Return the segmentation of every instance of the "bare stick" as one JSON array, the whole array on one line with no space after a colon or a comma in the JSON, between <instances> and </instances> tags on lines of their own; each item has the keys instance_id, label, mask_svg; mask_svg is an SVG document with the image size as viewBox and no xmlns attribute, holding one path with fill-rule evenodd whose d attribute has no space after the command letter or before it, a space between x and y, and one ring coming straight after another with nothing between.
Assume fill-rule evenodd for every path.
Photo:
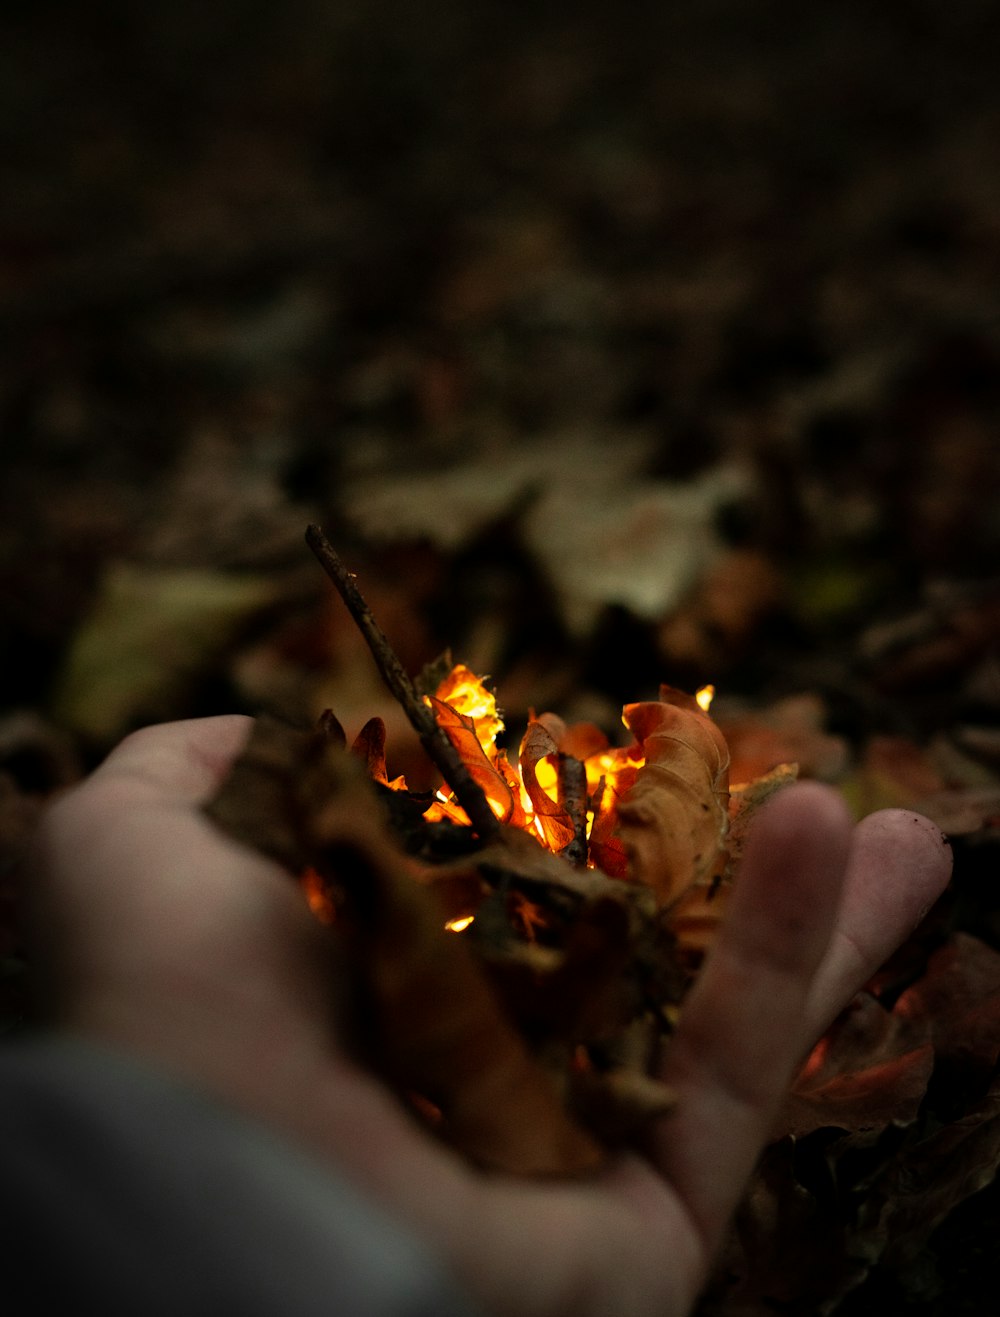
<instances>
[{"instance_id":1,"label":"bare stick","mask_svg":"<svg viewBox=\"0 0 1000 1317\"><path fill-rule=\"evenodd\" d=\"M343 600L369 646L381 675L417 733L424 748L468 816L475 830L484 841L496 835L501 827L481 787L472 778L446 734L439 726L431 708L422 700L357 586L354 574L350 572L318 526L309 525L305 535L306 541Z\"/></svg>"},{"instance_id":2,"label":"bare stick","mask_svg":"<svg viewBox=\"0 0 1000 1317\"><path fill-rule=\"evenodd\" d=\"M574 837L561 852L577 868L586 864L588 853L587 828L587 789L586 768L582 761L570 755L560 754L558 760L558 801L573 823Z\"/></svg>"}]
</instances>

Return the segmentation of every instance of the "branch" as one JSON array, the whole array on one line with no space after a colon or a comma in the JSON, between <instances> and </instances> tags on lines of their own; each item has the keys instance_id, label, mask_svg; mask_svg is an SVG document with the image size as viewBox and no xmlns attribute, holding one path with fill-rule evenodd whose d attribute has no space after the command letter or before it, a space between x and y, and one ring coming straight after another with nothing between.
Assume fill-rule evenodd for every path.
<instances>
[{"instance_id":1,"label":"branch","mask_svg":"<svg viewBox=\"0 0 1000 1317\"><path fill-rule=\"evenodd\" d=\"M426 752L450 788L482 840L487 841L499 832L500 824L489 805L486 795L471 776L429 707L419 695L357 586L355 575L349 571L319 527L311 524L305 534L306 542L335 586L370 648L380 673L416 732Z\"/></svg>"},{"instance_id":2,"label":"branch","mask_svg":"<svg viewBox=\"0 0 1000 1317\"><path fill-rule=\"evenodd\" d=\"M581 760L561 753L558 758L558 802L566 812L572 822L574 833L573 839L561 852L576 868L586 865L588 855L587 822L587 783L585 766Z\"/></svg>"}]
</instances>

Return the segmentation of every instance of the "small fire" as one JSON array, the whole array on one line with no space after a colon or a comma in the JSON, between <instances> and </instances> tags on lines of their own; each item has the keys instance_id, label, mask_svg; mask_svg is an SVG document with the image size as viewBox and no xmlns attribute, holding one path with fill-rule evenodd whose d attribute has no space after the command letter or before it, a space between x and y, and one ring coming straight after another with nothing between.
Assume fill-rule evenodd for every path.
<instances>
[{"instance_id":1,"label":"small fire","mask_svg":"<svg viewBox=\"0 0 1000 1317\"><path fill-rule=\"evenodd\" d=\"M455 665L435 691L436 698L449 705L458 713L474 720L476 734L484 750L489 752L504 729L504 723L498 711L495 696L487 689L484 678L477 676L465 665L460 663Z\"/></svg>"},{"instance_id":2,"label":"small fire","mask_svg":"<svg viewBox=\"0 0 1000 1317\"><path fill-rule=\"evenodd\" d=\"M528 738L522 744L518 762L512 763L496 743L505 726L487 682L463 664L456 664L427 701L435 709L440 723L443 715L453 721L446 729L461 757L482 789L496 817L535 836L547 849L556 850L567 843L553 844L552 817L562 812L562 744L570 746L580 756L586 781L585 798L578 806L589 867L606 866L611 857L606 849L613 831L617 803L632 786L645 761L640 744L614 748L597 728L589 725L566 728L557 720L542 719L553 751L538 758L537 748L530 756L531 788L526 780L524 756ZM428 822L447 820L468 827L467 814L446 788L441 788L424 816ZM707 713L716 689L708 684L693 697L702 713Z\"/></svg>"}]
</instances>

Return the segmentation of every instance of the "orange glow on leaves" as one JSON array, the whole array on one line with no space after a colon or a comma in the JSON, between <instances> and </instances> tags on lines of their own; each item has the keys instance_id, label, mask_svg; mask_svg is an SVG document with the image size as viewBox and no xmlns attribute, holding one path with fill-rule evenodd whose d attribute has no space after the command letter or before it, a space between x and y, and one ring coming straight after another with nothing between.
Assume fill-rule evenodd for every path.
<instances>
[{"instance_id":1,"label":"orange glow on leaves","mask_svg":"<svg viewBox=\"0 0 1000 1317\"><path fill-rule=\"evenodd\" d=\"M634 738L632 745L614 747L594 724L567 725L551 713L532 718L521 742L516 767L495 743L504 726L494 695L468 667L458 663L426 700L473 778L481 786L494 813L505 824L522 829L555 854L565 849L574 839L573 807L562 799L561 764L571 757L583 763L586 780L585 799L577 804L577 817L586 834L586 864L614 877L631 878L651 885L665 903L693 884L703 882L725 864L728 790L728 754L724 739L708 713L716 689L708 684L692 696L664 687L659 700L627 706L622 719ZM464 811L443 788L425 814L427 820L469 825Z\"/></svg>"}]
</instances>

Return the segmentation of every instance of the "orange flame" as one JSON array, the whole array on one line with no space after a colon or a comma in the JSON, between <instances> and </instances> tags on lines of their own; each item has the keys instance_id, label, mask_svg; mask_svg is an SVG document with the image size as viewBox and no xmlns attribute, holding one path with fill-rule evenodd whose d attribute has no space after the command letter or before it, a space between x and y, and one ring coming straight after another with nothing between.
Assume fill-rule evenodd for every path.
<instances>
[{"instance_id":1,"label":"orange flame","mask_svg":"<svg viewBox=\"0 0 1000 1317\"><path fill-rule=\"evenodd\" d=\"M500 819L509 813L509 801L500 799L499 789L505 782L515 798L515 811L508 821L536 836L543 845L547 845L545 830L518 769L507 761L506 752L497 749L496 740L505 727L494 695L487 687L484 680L463 664L456 664L438 686L434 697L471 722L484 756L502 781L496 782L497 792L492 792L488 781L484 785L488 803ZM631 784L644 759L637 746L612 749L604 739L604 747L584 759L588 796L598 795L603 798L603 814L614 808L614 803ZM423 816L430 822L446 820L462 825L469 825L468 817L452 796L442 788ZM538 785L555 806L559 798L559 774L553 755L539 760L535 766L535 777ZM595 809L588 809L588 835L596 816Z\"/></svg>"},{"instance_id":2,"label":"orange flame","mask_svg":"<svg viewBox=\"0 0 1000 1317\"><path fill-rule=\"evenodd\" d=\"M618 804L632 787L646 760L639 742L623 747L612 747L598 729L587 724L567 728L557 720L543 714L546 733L554 727L549 744L558 748L536 759L537 747L530 760L533 799L519 765L512 764L496 743L505 726L494 696L482 679L464 664L456 664L427 701L435 710L439 720L446 715L455 725L448 728L454 745L483 788L496 817L535 836L543 846L553 850L553 829L545 801L559 814L561 788L559 762L564 746L570 756L577 749L584 765L586 780L586 831L589 865L622 876L626 859L616 838ZM430 822L446 820L468 827L469 817L444 787L423 815ZM707 716L716 688L707 684L690 701L691 705ZM447 926L456 932L468 925L459 920Z\"/></svg>"},{"instance_id":3,"label":"orange flame","mask_svg":"<svg viewBox=\"0 0 1000 1317\"><path fill-rule=\"evenodd\" d=\"M478 739L487 755L494 749L497 738L504 729L504 723L498 711L495 696L486 687L484 678L478 677L465 665L460 663L455 665L439 685L435 693L437 698L452 707L456 712L474 720Z\"/></svg>"}]
</instances>

